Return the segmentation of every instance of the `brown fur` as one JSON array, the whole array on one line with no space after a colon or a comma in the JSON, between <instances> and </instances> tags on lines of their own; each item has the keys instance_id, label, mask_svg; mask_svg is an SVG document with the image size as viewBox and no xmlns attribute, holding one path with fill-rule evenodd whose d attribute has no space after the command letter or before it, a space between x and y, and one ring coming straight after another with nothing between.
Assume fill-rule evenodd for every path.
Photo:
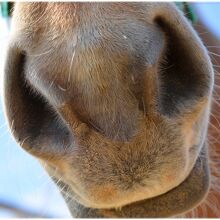
<instances>
[{"instance_id":1,"label":"brown fur","mask_svg":"<svg viewBox=\"0 0 220 220\"><path fill-rule=\"evenodd\" d=\"M11 39L6 66L5 83L5 106L9 124L15 138L24 149L47 163L47 170L52 177L54 169L58 171L53 179L60 179L68 196L64 195L73 214L81 217L102 216L137 217L159 217L172 216L183 212L197 205L206 194L208 187L208 169L205 155L202 161L198 161L198 156L207 150L205 144L213 83L213 72L210 60L202 43L184 16L170 3L17 3L14 14ZM175 197L182 205L176 207ZM113 208L122 208L122 211L111 211ZM127 210L125 215L123 209Z\"/></svg>"}]
</instances>

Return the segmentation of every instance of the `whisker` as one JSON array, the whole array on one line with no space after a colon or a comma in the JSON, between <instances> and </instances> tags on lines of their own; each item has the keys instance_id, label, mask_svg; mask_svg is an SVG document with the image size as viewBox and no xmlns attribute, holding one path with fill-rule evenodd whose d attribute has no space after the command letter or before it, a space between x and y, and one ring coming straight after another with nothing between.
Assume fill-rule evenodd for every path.
<instances>
[{"instance_id":1,"label":"whisker","mask_svg":"<svg viewBox=\"0 0 220 220\"><path fill-rule=\"evenodd\" d=\"M75 49L74 49L71 59L69 71L68 78L68 82L70 82L71 74L71 72L73 61L75 54Z\"/></svg>"},{"instance_id":2,"label":"whisker","mask_svg":"<svg viewBox=\"0 0 220 220\"><path fill-rule=\"evenodd\" d=\"M220 107L220 103L218 103L213 97L212 100L218 107Z\"/></svg>"},{"instance_id":3,"label":"whisker","mask_svg":"<svg viewBox=\"0 0 220 220\"><path fill-rule=\"evenodd\" d=\"M212 52L209 51L209 54L219 57L220 57L220 54L219 54Z\"/></svg>"},{"instance_id":4,"label":"whisker","mask_svg":"<svg viewBox=\"0 0 220 220\"><path fill-rule=\"evenodd\" d=\"M210 33L206 31L207 32L201 32L197 33L199 34L199 36L207 34L211 34Z\"/></svg>"},{"instance_id":5,"label":"whisker","mask_svg":"<svg viewBox=\"0 0 220 220\"><path fill-rule=\"evenodd\" d=\"M49 84L49 89L53 86L54 82L55 81L51 81L50 86Z\"/></svg>"},{"instance_id":6,"label":"whisker","mask_svg":"<svg viewBox=\"0 0 220 220\"><path fill-rule=\"evenodd\" d=\"M211 112L210 114L212 117L213 118L214 118L217 123L219 128L218 129L219 132L220 124L220 123L216 116Z\"/></svg>"},{"instance_id":7,"label":"whisker","mask_svg":"<svg viewBox=\"0 0 220 220\"><path fill-rule=\"evenodd\" d=\"M51 49L47 51L39 54L28 54L28 56L32 57L36 57L44 55L49 53L53 50Z\"/></svg>"},{"instance_id":8,"label":"whisker","mask_svg":"<svg viewBox=\"0 0 220 220\"><path fill-rule=\"evenodd\" d=\"M75 49L77 42L77 36L74 36L73 40L72 41L73 50L71 59L70 64L68 76L68 83L70 83L71 73L73 62L75 56L76 48Z\"/></svg>"},{"instance_id":9,"label":"whisker","mask_svg":"<svg viewBox=\"0 0 220 220\"><path fill-rule=\"evenodd\" d=\"M210 45L212 46L208 45L210 46L206 46L206 48L220 48L220 46L214 46Z\"/></svg>"}]
</instances>

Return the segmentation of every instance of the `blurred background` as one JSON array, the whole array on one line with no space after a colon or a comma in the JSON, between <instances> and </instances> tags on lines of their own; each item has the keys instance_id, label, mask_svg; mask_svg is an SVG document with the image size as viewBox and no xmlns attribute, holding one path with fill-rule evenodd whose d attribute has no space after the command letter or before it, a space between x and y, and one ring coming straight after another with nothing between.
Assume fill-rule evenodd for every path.
<instances>
[{"instance_id":1,"label":"blurred background","mask_svg":"<svg viewBox=\"0 0 220 220\"><path fill-rule=\"evenodd\" d=\"M69 212L64 202L57 189L37 160L28 154L17 145L11 136L4 118L2 102L0 104L0 218L7 217L50 217L48 218L70 217ZM216 72L218 76L220 61L220 3L194 3L189 5L193 8L189 13L192 13L195 21L194 25L200 36L203 40L210 52ZM2 79L4 61L8 39L10 31L10 18L9 13L10 9L10 5L5 2L0 2L1 7L0 20L0 78ZM219 127L218 116L212 116L211 125L215 126L215 129L210 128L215 137L215 143L217 146L218 142ZM214 103L214 114L220 110L217 110L219 104ZM208 216L203 217L219 217L218 214L212 213ZM218 98L218 86L215 91L215 94Z\"/></svg>"}]
</instances>

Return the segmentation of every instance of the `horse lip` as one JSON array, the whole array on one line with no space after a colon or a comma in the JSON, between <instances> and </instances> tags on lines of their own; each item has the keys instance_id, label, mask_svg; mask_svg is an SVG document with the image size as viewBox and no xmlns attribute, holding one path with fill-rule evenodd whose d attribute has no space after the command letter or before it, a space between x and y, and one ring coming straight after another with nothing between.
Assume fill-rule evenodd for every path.
<instances>
[{"instance_id":1,"label":"horse lip","mask_svg":"<svg viewBox=\"0 0 220 220\"><path fill-rule=\"evenodd\" d=\"M130 218L163 217L167 217L176 216L184 213L197 206L207 194L209 187L209 178L210 180L208 162L207 148L205 143L200 153L201 157L198 157L193 169L190 174L180 185L166 193L153 198L148 199L140 201L124 206L120 209L94 209L85 207L75 201L68 205L73 216L76 217L103 217Z\"/></svg>"},{"instance_id":2,"label":"horse lip","mask_svg":"<svg viewBox=\"0 0 220 220\"><path fill-rule=\"evenodd\" d=\"M156 197L136 202L126 206L122 207L121 210L110 210L103 212L108 215L112 212L114 212L110 215L120 217L141 217L139 218L148 217L169 217L174 216L185 213L198 205L206 195L208 191L210 179L208 163L208 157L207 152L206 145L204 145L200 153L201 157L198 157L193 169L190 174L180 185L164 194Z\"/></svg>"}]
</instances>

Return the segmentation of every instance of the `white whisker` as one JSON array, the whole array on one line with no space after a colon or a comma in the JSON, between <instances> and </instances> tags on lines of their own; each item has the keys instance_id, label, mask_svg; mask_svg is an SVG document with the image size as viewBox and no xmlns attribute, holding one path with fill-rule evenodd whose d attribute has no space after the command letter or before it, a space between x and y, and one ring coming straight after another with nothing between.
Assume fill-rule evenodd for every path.
<instances>
[{"instance_id":1,"label":"white whisker","mask_svg":"<svg viewBox=\"0 0 220 220\"><path fill-rule=\"evenodd\" d=\"M219 54L212 52L209 51L209 54L219 57L220 57L220 54Z\"/></svg>"},{"instance_id":2,"label":"white whisker","mask_svg":"<svg viewBox=\"0 0 220 220\"><path fill-rule=\"evenodd\" d=\"M53 50L51 49L47 51L39 54L28 54L28 56L35 57L41 56L49 53Z\"/></svg>"},{"instance_id":3,"label":"white whisker","mask_svg":"<svg viewBox=\"0 0 220 220\"><path fill-rule=\"evenodd\" d=\"M59 85L58 84L58 88L63 91L67 91L67 89L62 87Z\"/></svg>"}]
</instances>

